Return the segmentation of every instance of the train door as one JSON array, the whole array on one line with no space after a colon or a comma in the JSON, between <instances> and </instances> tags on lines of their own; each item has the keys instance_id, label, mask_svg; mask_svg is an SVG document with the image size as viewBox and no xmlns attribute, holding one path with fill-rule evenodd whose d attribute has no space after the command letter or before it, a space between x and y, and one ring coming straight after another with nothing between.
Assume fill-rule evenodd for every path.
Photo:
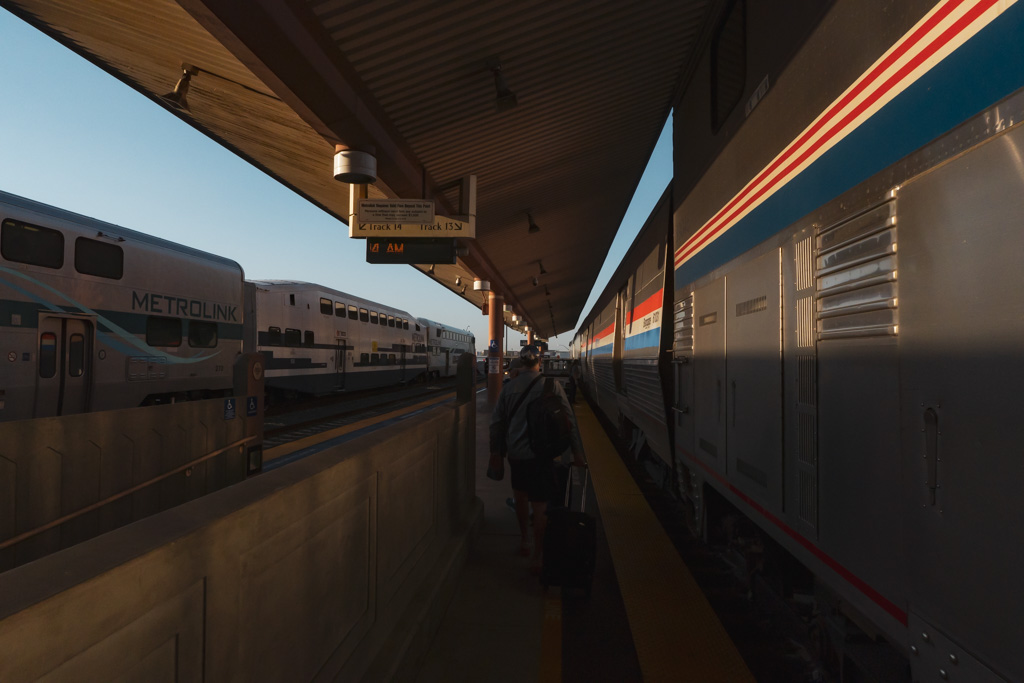
<instances>
[{"instance_id":1,"label":"train door","mask_svg":"<svg viewBox=\"0 0 1024 683\"><path fill-rule=\"evenodd\" d=\"M616 299L613 338L613 352L612 359L615 390L620 393L623 391L623 347L625 336L625 321L628 314L630 285L630 280L627 280L627 284L621 288Z\"/></svg>"},{"instance_id":2,"label":"train door","mask_svg":"<svg viewBox=\"0 0 1024 683\"><path fill-rule=\"evenodd\" d=\"M1013 680L1021 671L1021 615L1024 611L1024 591L1020 591L1021 549L1024 545L1024 506L1019 503L1024 472L1022 407L1024 316L1020 315L1024 284L1020 274L1021 237L1018 230L1024 210L1020 149L1024 149L1024 129L1018 127L902 186L898 199L899 260L898 323L903 473L902 501L907 520L904 531L911 626L920 625L910 642L927 652L919 632L945 628L949 637L960 641L955 650L966 664L966 649ZM973 680L991 680L972 663Z\"/></svg>"},{"instance_id":3,"label":"train door","mask_svg":"<svg viewBox=\"0 0 1024 683\"><path fill-rule=\"evenodd\" d=\"M335 362L336 373L335 378L336 389L345 389L346 368L347 362L346 341L344 337L336 337Z\"/></svg>"},{"instance_id":4,"label":"train door","mask_svg":"<svg viewBox=\"0 0 1024 683\"><path fill-rule=\"evenodd\" d=\"M445 368L444 375L445 377L449 376L451 372L450 363L450 349L444 349L445 361Z\"/></svg>"},{"instance_id":5,"label":"train door","mask_svg":"<svg viewBox=\"0 0 1024 683\"><path fill-rule=\"evenodd\" d=\"M728 471L739 487L773 510L781 510L782 480L782 437L781 404L782 378L781 357L780 252L774 249L729 274L725 305L727 338L726 397Z\"/></svg>"},{"instance_id":6,"label":"train door","mask_svg":"<svg viewBox=\"0 0 1024 683\"><path fill-rule=\"evenodd\" d=\"M406 344L399 344L399 346L400 381L404 382L406 378Z\"/></svg>"},{"instance_id":7,"label":"train door","mask_svg":"<svg viewBox=\"0 0 1024 683\"><path fill-rule=\"evenodd\" d=\"M725 352L726 318L724 310L726 287L725 279L721 278L695 291L693 304L695 325L694 332L694 447L696 459L705 462L723 475L727 472L726 450L727 438L725 407L726 395L726 357Z\"/></svg>"},{"instance_id":8,"label":"train door","mask_svg":"<svg viewBox=\"0 0 1024 683\"><path fill-rule=\"evenodd\" d=\"M37 388L34 415L38 417L66 415L81 413L87 411L89 406L89 396L92 380L92 348L93 326L89 320L44 315L40 317L37 360Z\"/></svg>"}]
</instances>

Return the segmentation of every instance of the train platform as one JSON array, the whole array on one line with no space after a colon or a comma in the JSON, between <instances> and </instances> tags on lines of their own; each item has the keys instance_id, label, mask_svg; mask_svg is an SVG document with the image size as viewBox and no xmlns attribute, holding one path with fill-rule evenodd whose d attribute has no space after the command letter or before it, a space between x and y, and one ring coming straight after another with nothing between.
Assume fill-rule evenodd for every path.
<instances>
[{"instance_id":1,"label":"train platform","mask_svg":"<svg viewBox=\"0 0 1024 683\"><path fill-rule=\"evenodd\" d=\"M484 390L477 393L476 455L476 491L484 506L484 522L453 597L416 680L420 683L448 681L694 681L699 683L754 681L753 676L632 478L592 410L581 396L574 405L591 473L586 510L597 518L598 546L593 588L590 596L562 595L560 588L544 589L529 569L529 559L519 556L519 532L514 512L505 501L512 495L508 477L499 483L486 478L490 411Z\"/></svg>"}]
</instances>

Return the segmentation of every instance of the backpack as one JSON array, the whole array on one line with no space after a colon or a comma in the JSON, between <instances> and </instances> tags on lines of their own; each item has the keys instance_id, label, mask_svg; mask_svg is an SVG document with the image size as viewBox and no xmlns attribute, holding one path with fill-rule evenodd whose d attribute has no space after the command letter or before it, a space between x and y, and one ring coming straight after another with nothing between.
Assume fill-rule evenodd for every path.
<instances>
[{"instance_id":1,"label":"backpack","mask_svg":"<svg viewBox=\"0 0 1024 683\"><path fill-rule=\"evenodd\" d=\"M527 404L527 420L530 448L538 458L552 460L558 457L571 446L572 423L568 408L554 391L554 378L545 378L544 388L540 397Z\"/></svg>"}]
</instances>

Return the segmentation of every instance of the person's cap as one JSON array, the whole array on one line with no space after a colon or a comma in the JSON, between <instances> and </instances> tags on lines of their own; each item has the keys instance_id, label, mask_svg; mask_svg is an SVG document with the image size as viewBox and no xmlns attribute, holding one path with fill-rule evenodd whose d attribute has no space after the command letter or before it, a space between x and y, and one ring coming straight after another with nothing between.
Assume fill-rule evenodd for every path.
<instances>
[{"instance_id":1,"label":"person's cap","mask_svg":"<svg viewBox=\"0 0 1024 683\"><path fill-rule=\"evenodd\" d=\"M538 347L533 345L527 345L522 348L519 355L521 360L528 361L534 361L540 359L540 351Z\"/></svg>"}]
</instances>

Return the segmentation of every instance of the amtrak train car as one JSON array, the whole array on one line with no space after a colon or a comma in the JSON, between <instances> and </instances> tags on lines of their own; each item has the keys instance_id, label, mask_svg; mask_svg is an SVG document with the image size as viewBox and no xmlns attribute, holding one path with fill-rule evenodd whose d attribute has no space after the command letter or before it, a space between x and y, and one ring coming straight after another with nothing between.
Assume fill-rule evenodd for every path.
<instances>
[{"instance_id":1,"label":"amtrak train car","mask_svg":"<svg viewBox=\"0 0 1024 683\"><path fill-rule=\"evenodd\" d=\"M246 327L246 336L265 357L266 381L268 389L283 392L321 395L344 390L356 390L408 382L423 375L427 369L426 332L421 323L404 311L311 283L273 280L246 282L247 307L254 313Z\"/></svg>"},{"instance_id":2,"label":"amtrak train car","mask_svg":"<svg viewBox=\"0 0 1024 683\"><path fill-rule=\"evenodd\" d=\"M465 330L452 327L426 319L421 318L417 321L427 332L427 370L429 378L451 377L456 374L458 359L465 353L475 354L475 339L472 334Z\"/></svg>"},{"instance_id":3,"label":"amtrak train car","mask_svg":"<svg viewBox=\"0 0 1024 683\"><path fill-rule=\"evenodd\" d=\"M636 455L645 450L671 463L671 454L666 413L667 378L670 373L671 358L667 348L671 335L671 327L663 324L666 302L672 288L666 285L666 261L671 214L670 190L666 190L623 261L614 272L604 293L597 301L593 315L584 318L581 332L574 341L573 348L583 349L581 380L607 416L612 418Z\"/></svg>"},{"instance_id":4,"label":"amtrak train car","mask_svg":"<svg viewBox=\"0 0 1024 683\"><path fill-rule=\"evenodd\" d=\"M733 0L719 3L706 48L674 105L675 171L671 192L671 297L663 304L661 351L671 356L662 394L606 380L627 372L628 332L614 328L631 305L624 279L613 280L576 338L588 392L607 416L634 430L682 497L693 530L706 538L738 514L754 523L744 546L751 567L784 598L814 610L799 610L823 651L847 668L857 665L875 680L1024 681L1024 591L1020 591L1024 522L1019 490L1024 474L1023 442L1024 239L1024 4L991 0L850 0L793 2L784 15L769 0ZM663 398L671 450L626 416L637 404ZM636 245L623 263L638 264L649 247Z\"/></svg>"},{"instance_id":5,"label":"amtrak train car","mask_svg":"<svg viewBox=\"0 0 1024 683\"><path fill-rule=\"evenodd\" d=\"M236 262L6 193L0 194L0 421L71 414L215 396L231 392L233 364L242 347L243 272Z\"/></svg>"}]
</instances>

